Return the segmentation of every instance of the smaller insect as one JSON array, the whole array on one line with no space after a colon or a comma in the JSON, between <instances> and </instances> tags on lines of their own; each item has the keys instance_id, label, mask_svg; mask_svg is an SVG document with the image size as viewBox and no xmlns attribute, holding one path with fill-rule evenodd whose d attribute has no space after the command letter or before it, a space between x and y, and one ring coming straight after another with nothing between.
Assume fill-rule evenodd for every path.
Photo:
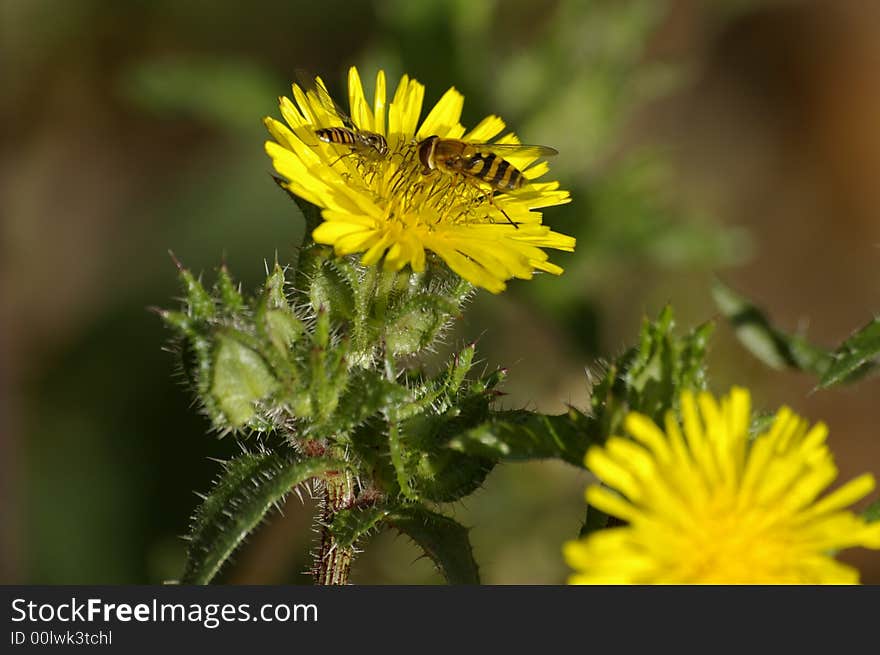
<instances>
[{"instance_id":1,"label":"smaller insect","mask_svg":"<svg viewBox=\"0 0 880 655\"><path fill-rule=\"evenodd\" d=\"M346 127L330 127L316 130L315 133L319 140L328 143L350 146L353 150L368 154L374 153L383 158L388 152L388 145L384 136L374 132Z\"/></svg>"},{"instance_id":2,"label":"smaller insect","mask_svg":"<svg viewBox=\"0 0 880 655\"><path fill-rule=\"evenodd\" d=\"M435 170L452 175L459 175L478 185L482 183L487 184L493 191L504 192L515 191L522 188L527 182L525 175L504 157L516 156L546 157L558 154L556 150L548 146L517 144L470 143L456 139L445 139L435 135L426 138L417 144L418 157L423 167L422 174L426 175ZM510 223L518 227L503 210L499 209ZM488 200L494 205L491 194Z\"/></svg>"},{"instance_id":3,"label":"smaller insect","mask_svg":"<svg viewBox=\"0 0 880 655\"><path fill-rule=\"evenodd\" d=\"M337 116L342 122L344 126L335 126L316 129L315 134L321 142L347 146L354 152L371 157L384 157L388 152L388 143L384 136L376 132L358 129L352 120L331 97L324 84L320 79L316 78L314 83L308 86L308 93L318 100L327 114L331 116ZM300 72L299 77L305 77Z\"/></svg>"}]
</instances>

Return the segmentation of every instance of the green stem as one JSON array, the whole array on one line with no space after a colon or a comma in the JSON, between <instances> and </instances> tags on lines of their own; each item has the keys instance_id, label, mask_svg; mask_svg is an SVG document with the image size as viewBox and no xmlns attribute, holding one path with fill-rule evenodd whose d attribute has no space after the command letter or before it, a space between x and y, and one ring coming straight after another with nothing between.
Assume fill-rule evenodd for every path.
<instances>
[{"instance_id":1,"label":"green stem","mask_svg":"<svg viewBox=\"0 0 880 655\"><path fill-rule=\"evenodd\" d=\"M351 471L346 470L325 478L324 487L323 510L320 523L321 540L319 549L315 556L313 571L313 580L316 585L327 586L348 584L354 552L353 547L340 547L329 528L337 512L351 507L354 502L354 481Z\"/></svg>"}]
</instances>

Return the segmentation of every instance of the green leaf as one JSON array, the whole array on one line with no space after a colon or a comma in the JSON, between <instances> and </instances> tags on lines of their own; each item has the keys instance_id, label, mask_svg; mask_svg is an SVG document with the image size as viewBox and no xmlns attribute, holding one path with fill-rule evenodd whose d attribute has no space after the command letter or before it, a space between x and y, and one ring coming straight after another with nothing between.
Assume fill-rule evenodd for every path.
<instances>
[{"instance_id":1,"label":"green leaf","mask_svg":"<svg viewBox=\"0 0 880 655\"><path fill-rule=\"evenodd\" d=\"M180 582L184 584L207 584L216 574L222 565L240 543L257 525L272 506L278 504L297 485L330 472L344 469L346 465L342 461L316 458L301 460L292 455L269 452L244 454L225 463L225 469L216 482L214 488L194 515L188 540L187 558Z\"/></svg>"},{"instance_id":2,"label":"green leaf","mask_svg":"<svg viewBox=\"0 0 880 655\"><path fill-rule=\"evenodd\" d=\"M491 420L455 436L446 443L447 447L460 452L488 458L515 461L548 458L558 458L581 468L589 442L587 428L590 419L573 408L567 414L548 416L522 410L499 412L494 414Z\"/></svg>"},{"instance_id":3,"label":"green leaf","mask_svg":"<svg viewBox=\"0 0 880 655\"><path fill-rule=\"evenodd\" d=\"M403 446L398 423L390 419L387 424L388 436L388 444L391 461L395 472L397 484L401 493L407 498L413 500L417 498L416 494L413 490L410 483L410 472L407 465L407 454Z\"/></svg>"},{"instance_id":4,"label":"green leaf","mask_svg":"<svg viewBox=\"0 0 880 655\"><path fill-rule=\"evenodd\" d=\"M255 403L269 395L277 387L277 382L263 358L255 351L231 336L219 334L214 357L214 366L211 393L232 427L240 427L247 423L256 413Z\"/></svg>"},{"instance_id":5,"label":"green leaf","mask_svg":"<svg viewBox=\"0 0 880 655\"><path fill-rule=\"evenodd\" d=\"M478 568L473 556L467 529L449 517L431 511L419 505L401 507L391 512L385 519L390 525L411 538L435 564L440 572L449 584L479 584Z\"/></svg>"},{"instance_id":6,"label":"green leaf","mask_svg":"<svg viewBox=\"0 0 880 655\"><path fill-rule=\"evenodd\" d=\"M659 424L668 410L676 410L682 390L703 390L706 385L705 358L710 337L714 329L713 322L700 325L682 337L673 335L674 319L671 307L666 306L655 322L644 320L640 333L639 345L629 349L609 363L592 386L590 421L584 423L590 441L601 442L611 434L619 434L625 417L629 412L639 411Z\"/></svg>"},{"instance_id":7,"label":"green leaf","mask_svg":"<svg viewBox=\"0 0 880 655\"><path fill-rule=\"evenodd\" d=\"M597 531L608 527L610 516L594 506L588 505L584 522L579 532L579 537L583 538Z\"/></svg>"},{"instance_id":8,"label":"green leaf","mask_svg":"<svg viewBox=\"0 0 880 655\"><path fill-rule=\"evenodd\" d=\"M880 521L880 498L878 498L866 508L862 514L867 523L872 523Z\"/></svg>"},{"instance_id":9,"label":"green leaf","mask_svg":"<svg viewBox=\"0 0 880 655\"><path fill-rule=\"evenodd\" d=\"M379 525L391 512L390 508L380 505L356 509L345 509L336 513L329 528L340 548L348 548L367 535Z\"/></svg>"},{"instance_id":10,"label":"green leaf","mask_svg":"<svg viewBox=\"0 0 880 655\"><path fill-rule=\"evenodd\" d=\"M364 369L356 369L352 371L346 388L340 397L333 423L329 427L338 433L345 433L365 421L370 417L401 404L409 397L409 390L399 384L389 381L378 372Z\"/></svg>"},{"instance_id":11,"label":"green leaf","mask_svg":"<svg viewBox=\"0 0 880 655\"><path fill-rule=\"evenodd\" d=\"M418 497L436 502L453 502L473 493L484 481L496 464L496 460L491 458L472 456L446 449L436 450L418 453L411 482L412 488Z\"/></svg>"},{"instance_id":12,"label":"green leaf","mask_svg":"<svg viewBox=\"0 0 880 655\"><path fill-rule=\"evenodd\" d=\"M813 345L800 336L790 335L775 328L765 314L754 305L717 280L713 283L712 294L716 304L724 315L731 323L739 340L757 358L774 369L793 368L824 376L831 363L831 355L827 350Z\"/></svg>"},{"instance_id":13,"label":"green leaf","mask_svg":"<svg viewBox=\"0 0 880 655\"><path fill-rule=\"evenodd\" d=\"M445 445L452 437L484 423L490 416L489 407L495 394L485 386L495 378L474 381L467 387L460 386L464 378L456 372L459 364L469 367L472 349L466 348L463 352L466 357L457 357L447 376L432 380L430 384L442 390L441 396L424 413L413 416L400 424L403 447L407 456L404 461L417 497L439 502L451 502L471 493L479 487L497 462L497 458L471 455L449 449Z\"/></svg>"},{"instance_id":14,"label":"green leaf","mask_svg":"<svg viewBox=\"0 0 880 655\"><path fill-rule=\"evenodd\" d=\"M861 377L877 364L877 359L880 355L880 318L875 318L843 342L833 354L833 361L819 381L819 387L824 388L852 381Z\"/></svg>"}]
</instances>

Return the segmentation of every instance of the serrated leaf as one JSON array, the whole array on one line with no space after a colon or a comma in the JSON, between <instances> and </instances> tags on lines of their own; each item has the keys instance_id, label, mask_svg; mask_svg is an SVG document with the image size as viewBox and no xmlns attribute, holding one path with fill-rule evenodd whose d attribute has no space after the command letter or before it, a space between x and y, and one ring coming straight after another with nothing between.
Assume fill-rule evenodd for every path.
<instances>
[{"instance_id":1,"label":"serrated leaf","mask_svg":"<svg viewBox=\"0 0 880 655\"><path fill-rule=\"evenodd\" d=\"M413 468L412 487L418 497L436 502L453 502L473 493L484 481L496 464L496 460L491 458L467 455L460 452L446 449L420 453L416 464Z\"/></svg>"},{"instance_id":2,"label":"serrated leaf","mask_svg":"<svg viewBox=\"0 0 880 655\"><path fill-rule=\"evenodd\" d=\"M722 283L716 280L712 288L713 299L720 310L731 323L739 340L757 358L769 366L776 369L793 368L823 376L831 363L831 355L827 350L813 345L801 337L788 334L775 328L765 314L754 305Z\"/></svg>"},{"instance_id":3,"label":"serrated leaf","mask_svg":"<svg viewBox=\"0 0 880 655\"><path fill-rule=\"evenodd\" d=\"M478 384L476 392L454 388L444 393L442 405L445 409L440 413L432 413L436 408L410 418L400 424L404 452L406 456L404 462L411 486L417 497L439 502L451 502L471 493L479 487L497 462L497 458L477 456L455 451L445 447L450 438L485 422L489 417L489 406L492 397Z\"/></svg>"},{"instance_id":4,"label":"serrated leaf","mask_svg":"<svg viewBox=\"0 0 880 655\"><path fill-rule=\"evenodd\" d=\"M659 423L667 411L676 409L682 390L703 390L706 385L706 372L705 359L709 338L714 328L711 322L700 325L682 337L673 335L674 319L671 307L666 306L656 321L644 321L640 331L639 345L630 348L614 360L606 364L604 372L597 373L598 379L593 382L590 403L590 421L584 423L590 440L598 443L613 434L619 434L625 417L629 412L639 411Z\"/></svg>"},{"instance_id":5,"label":"serrated leaf","mask_svg":"<svg viewBox=\"0 0 880 655\"><path fill-rule=\"evenodd\" d=\"M348 548L375 529L388 516L391 511L388 507L378 505L372 507L342 510L336 513L329 528L339 548Z\"/></svg>"},{"instance_id":6,"label":"serrated leaf","mask_svg":"<svg viewBox=\"0 0 880 655\"><path fill-rule=\"evenodd\" d=\"M869 369L877 365L877 359L880 355L880 318L875 318L844 341L832 355L833 359L831 364L822 376L819 383L819 388L827 388L834 385L852 381L867 373Z\"/></svg>"},{"instance_id":7,"label":"serrated leaf","mask_svg":"<svg viewBox=\"0 0 880 655\"><path fill-rule=\"evenodd\" d=\"M352 371L347 387L340 397L334 421L330 427L338 433L345 433L374 415L403 403L409 396L409 390L394 382L389 381L376 371L357 369Z\"/></svg>"},{"instance_id":8,"label":"serrated leaf","mask_svg":"<svg viewBox=\"0 0 880 655\"><path fill-rule=\"evenodd\" d=\"M316 458L301 460L292 455L265 452L261 453L247 453L227 462L213 489L193 516L185 567L180 582L184 584L207 584L216 574L222 565L240 543L257 525L272 506L281 502L294 487L308 480L330 472L344 469L346 465L342 461Z\"/></svg>"},{"instance_id":9,"label":"serrated leaf","mask_svg":"<svg viewBox=\"0 0 880 655\"><path fill-rule=\"evenodd\" d=\"M422 506L413 505L401 507L391 512L386 518L386 522L412 539L436 565L439 571L449 584L479 584L478 566L474 560L467 529L449 517L433 512Z\"/></svg>"},{"instance_id":10,"label":"serrated leaf","mask_svg":"<svg viewBox=\"0 0 880 655\"><path fill-rule=\"evenodd\" d=\"M573 409L566 414L552 416L537 414L522 410L495 413L491 420L455 436L446 443L447 447L460 452L488 458L515 461L549 458L558 458L579 467L583 467L583 459L589 444L588 431L589 418Z\"/></svg>"}]
</instances>

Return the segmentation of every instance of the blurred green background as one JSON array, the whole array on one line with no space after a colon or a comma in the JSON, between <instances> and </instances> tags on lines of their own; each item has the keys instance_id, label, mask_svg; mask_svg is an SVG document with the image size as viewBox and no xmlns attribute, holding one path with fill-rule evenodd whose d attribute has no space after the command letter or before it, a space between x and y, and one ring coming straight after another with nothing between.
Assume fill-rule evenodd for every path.
<instances>
[{"instance_id":1,"label":"blurred green background","mask_svg":"<svg viewBox=\"0 0 880 655\"><path fill-rule=\"evenodd\" d=\"M501 297L480 293L448 344L476 338L487 364L511 367L504 405L559 413L566 404L587 405L586 371L634 341L640 321L671 301L684 328L717 316L708 289L715 274L766 307L784 330L803 330L816 342L835 345L880 307L880 4L857 1L793 2L662 0L406 0L218 3L5 0L0 6L2 226L0 376L0 583L158 583L180 575L188 517L219 467L207 459L234 453L235 442L214 437L175 373L175 357L161 349L169 336L147 307L175 305L176 277L167 249L208 278L223 258L247 289L260 283L265 260L291 261L303 230L293 203L271 182L262 124L300 68L322 74L339 98L348 65L358 64L367 84L381 65L393 81L404 71L425 83L428 107L452 84L465 93L464 123L471 126L488 113L500 113L525 141L557 146L552 172L572 191L573 203L546 211L545 221L580 240L575 254L554 254L566 275L513 283ZM567 576L559 544L578 533L587 476L562 464L500 465L478 493L449 509L468 526L486 583L560 583ZM817 394L808 376L768 370L745 353L721 324L710 354L711 378L718 392L735 383L750 385L762 409L788 403L811 419L828 421L843 478L880 467L878 380ZM231 583L307 583L311 504L294 498L251 538L219 580ZM405 539L386 533L372 540L353 570L355 583L433 583L441 580ZM855 550L844 558L862 568L864 582L880 583L880 555Z\"/></svg>"}]
</instances>

